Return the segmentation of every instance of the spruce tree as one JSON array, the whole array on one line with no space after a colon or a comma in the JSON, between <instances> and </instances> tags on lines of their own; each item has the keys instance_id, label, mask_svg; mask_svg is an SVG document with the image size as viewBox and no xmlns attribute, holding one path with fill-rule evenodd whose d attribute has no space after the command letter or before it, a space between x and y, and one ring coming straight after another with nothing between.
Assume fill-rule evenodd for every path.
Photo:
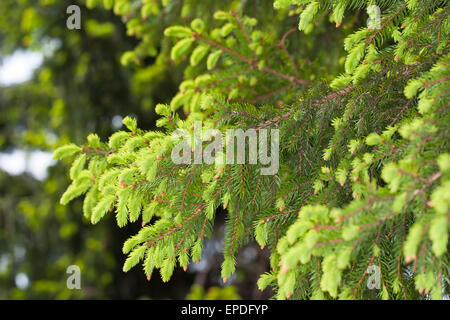
<instances>
[{"instance_id":1,"label":"spruce tree","mask_svg":"<svg viewBox=\"0 0 450 320\"><path fill-rule=\"evenodd\" d=\"M62 205L84 194L83 214L95 225L106 215L115 215L119 228L140 220L143 228L124 243L123 251L128 257L123 267L125 272L140 264L149 280L157 268L164 281L169 281L175 267L187 268L189 262L201 260L204 242L212 233L217 208L221 206L227 213L223 253L222 275L224 283L236 270L235 255L251 240L270 250L271 271L261 275L258 284L260 290L272 285L278 299L440 299L449 292L450 165L449 138L449 6L447 1L390 0L368 1L353 0L323 1L295 0L257 1L253 4L234 2L217 7L214 1L154 1L104 0L103 5L124 17L129 33L141 39L139 46L121 57L124 65L140 63L149 53L155 57L152 68L171 62L185 70L177 93L170 101L156 105L158 131L141 130L136 119L127 116L123 122L127 130L117 131L105 142L95 134L88 135L85 145L66 144L55 151L54 159L73 158L70 176L73 181L61 198ZM202 121L203 128L214 128L224 135L227 129L279 129L279 169L274 175L261 175L262 164L193 163L175 165L170 153L180 142L172 137L181 128L193 135L195 121ZM366 283L374 270L379 272L380 290L374 290ZM93 7L102 1L88 1ZM210 17L211 7L219 9ZM204 136L202 143L206 146L209 140ZM224 153L216 153L216 158L224 157Z\"/></svg>"}]
</instances>

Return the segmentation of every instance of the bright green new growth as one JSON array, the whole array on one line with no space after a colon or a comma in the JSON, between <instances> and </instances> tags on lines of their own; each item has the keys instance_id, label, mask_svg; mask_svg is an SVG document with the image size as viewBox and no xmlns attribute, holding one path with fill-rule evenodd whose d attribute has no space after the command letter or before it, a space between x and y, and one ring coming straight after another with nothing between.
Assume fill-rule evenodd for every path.
<instances>
[{"instance_id":1,"label":"bright green new growth","mask_svg":"<svg viewBox=\"0 0 450 320\"><path fill-rule=\"evenodd\" d=\"M178 62L187 59L185 75L178 92L169 104L159 104L155 110L161 117L157 123L161 131L139 130L136 120L126 117L123 122L129 131L118 131L105 142L90 134L86 146L65 145L55 151L55 160L76 155L69 173L73 182L61 198L63 204L85 193L84 215L95 224L107 214L115 215L119 227L142 219L142 229L124 243L123 251L128 257L123 268L125 272L141 262L149 279L154 269L159 269L163 280L168 282L176 266L187 267L189 262L201 259L204 240L211 235L217 207L221 206L227 211L222 270L224 282L236 271L236 255L241 247L252 240L271 251L270 272L263 274L257 283L260 289L273 285L278 299L406 299L427 298L440 299L449 292L450 167L449 128L449 7L446 1L379 1L372 3L354 0L322 1L276 0L274 4L277 20L263 15L260 22L239 12L238 5L214 14L215 22L206 24L198 17L189 24L169 26L163 34L172 41L169 57ZM195 120L202 120L204 128L215 128L224 133L227 128L280 128L280 170L273 176L260 176L260 165L174 164L169 155L177 142L171 135L177 128L191 131ZM336 30L338 48L344 47L347 54L339 57L342 74L330 74L319 67L328 61L330 69L336 64L327 47L321 47L321 29L330 28L329 20L352 31ZM377 3L381 10L380 30L354 24L355 11ZM134 15L130 0L115 0L114 11L129 18ZM372 266L380 269L380 290L368 289L366 283ZM294 15L299 16L299 23L280 31L276 23ZM195 13L201 6L187 0L182 12ZM124 65L142 59L139 47L131 57L122 58ZM145 6L145 16L153 15L155 20L167 7L151 10ZM306 62L309 45L319 51L315 60ZM149 39L143 38L143 45L152 46Z\"/></svg>"}]
</instances>

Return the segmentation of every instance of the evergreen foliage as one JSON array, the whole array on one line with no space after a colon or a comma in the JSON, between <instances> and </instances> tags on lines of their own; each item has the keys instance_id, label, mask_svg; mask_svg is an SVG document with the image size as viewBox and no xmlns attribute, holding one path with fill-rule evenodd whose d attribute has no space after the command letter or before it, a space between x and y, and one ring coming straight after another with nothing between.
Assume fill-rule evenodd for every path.
<instances>
[{"instance_id":1,"label":"evergreen foliage","mask_svg":"<svg viewBox=\"0 0 450 320\"><path fill-rule=\"evenodd\" d=\"M125 130L116 132L105 143L92 133L84 146L65 145L54 152L57 159L76 155L70 173L73 182L61 198L63 204L85 193L84 215L96 224L106 215L115 215L119 227L141 220L143 228L124 243L123 251L128 257L123 268L124 272L140 263L149 280L156 268L167 282L176 267L186 268L190 261L201 260L204 239L212 233L217 207L222 206L227 212L223 254L222 275L224 283L236 270L235 255L249 240L269 248L271 271L260 276L259 289L272 285L278 299L429 299L440 299L449 292L450 165L449 138L449 7L447 1L387 0L374 1L344 0L335 1L279 0L269 4L276 10L252 18L247 7L235 3L214 13L213 19L204 19L207 2L184 1L180 12L193 18L191 24L167 26L159 49L154 38L160 16L174 14L176 1L139 1L118 0L102 2L127 19L128 32L142 38L141 44L121 61L128 64L153 48L157 61L168 57L185 68L179 91L169 103L156 105L158 131L143 131L131 116L124 119ZM260 175L260 164L174 164L169 154L177 143L171 135L178 128L192 131L196 120L202 120L204 128L215 128L224 133L229 128L280 128L280 170L273 176ZM378 267L381 273L381 290L367 289L370 265ZM380 28L374 28L376 13L371 5L378 5L381 13ZM334 41L325 42L324 35L333 28Z\"/></svg>"}]
</instances>

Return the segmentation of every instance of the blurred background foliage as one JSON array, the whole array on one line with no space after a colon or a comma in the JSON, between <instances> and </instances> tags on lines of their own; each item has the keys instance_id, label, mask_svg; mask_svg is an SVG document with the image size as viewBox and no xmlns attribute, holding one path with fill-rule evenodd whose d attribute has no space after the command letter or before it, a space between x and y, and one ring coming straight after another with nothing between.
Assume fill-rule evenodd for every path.
<instances>
[{"instance_id":1,"label":"blurred background foliage","mask_svg":"<svg viewBox=\"0 0 450 320\"><path fill-rule=\"evenodd\" d=\"M204 288L198 285L193 285L190 292L186 298L190 300L239 300L240 296L237 294L235 286L229 286L225 288L221 288L216 286L210 288L205 292Z\"/></svg>"},{"instance_id":2,"label":"blurred background foliage","mask_svg":"<svg viewBox=\"0 0 450 320\"><path fill-rule=\"evenodd\" d=\"M82 201L75 201L69 206L61 206L58 199L69 183L67 171L63 163L51 163L46 175L39 177L33 174L33 164L40 159L32 157L37 153L45 154L56 147L71 141L81 144L89 133L96 132L103 139L122 126L122 116L132 115L138 118L141 129L154 129L155 118L153 107L156 103L169 102L183 78L182 70L171 62L167 53L171 46L162 39L165 26L178 23L182 24L199 14L210 15L215 10L239 6L239 2L205 1L197 13L178 7L179 0L167 8L167 12L147 19L144 28L136 32L126 20L92 1L56 0L0 0L0 64L13 54L37 52L44 58L29 81L0 85L0 299L134 299L138 298L165 299L211 299L268 298L273 293L256 289L256 278L268 269L266 253L251 245L239 257L240 271L231 282L232 286L222 287L219 274L222 228L217 229L217 237L211 240L200 264L190 266L187 272L177 271L171 284L163 284L157 276L148 283L140 269L124 274L121 269L125 258L121 251L124 240L138 230L137 226L118 229L113 218L93 228L82 216ZM80 5L82 15L82 30L66 29L67 7L72 4ZM78 265L81 269L81 290L70 290L65 286L68 275L66 270L69 265ZM25 158L27 170L13 173L4 168L18 159L7 155L21 154ZM272 10L272 1L256 1L251 5L252 10ZM128 53L133 55L132 64L124 60ZM8 78L12 74L0 74L2 78Z\"/></svg>"}]
</instances>

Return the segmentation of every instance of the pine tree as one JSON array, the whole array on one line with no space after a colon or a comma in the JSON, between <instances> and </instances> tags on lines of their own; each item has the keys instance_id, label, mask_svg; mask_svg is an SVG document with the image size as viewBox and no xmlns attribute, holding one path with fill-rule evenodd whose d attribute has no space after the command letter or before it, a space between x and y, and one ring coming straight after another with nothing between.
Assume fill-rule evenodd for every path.
<instances>
[{"instance_id":1,"label":"pine tree","mask_svg":"<svg viewBox=\"0 0 450 320\"><path fill-rule=\"evenodd\" d=\"M222 275L224 283L236 270L235 254L250 240L269 248L271 271L260 276L258 283L260 290L272 285L278 299L440 299L449 292L450 165L449 138L449 7L447 1L387 0L374 1L342 0L337 1L275 0L272 8L252 18L250 9L236 2L204 19L209 2L184 1L180 10L172 1L103 1L126 20L129 33L143 39L135 51L124 53L123 64L138 63L150 50L156 57L155 67L169 58L184 68L184 79L180 82L179 91L169 103L156 105L159 131L140 130L136 119L127 116L123 122L127 130L115 132L105 143L95 134L89 135L85 146L65 145L55 151L55 159L74 157L70 175L73 181L61 198L62 205L84 194L84 215L95 224L106 215L115 215L119 227L141 220L143 228L124 243L123 253L129 255L122 270L127 271L141 262L148 280L157 268L165 282L169 280L175 267L186 268L190 261L200 261L204 242L214 227L216 209L221 205L227 212ZM190 163L174 164L170 154L179 142L172 137L179 128L193 134L195 121L202 121L203 128L213 128L224 134L227 129L279 129L279 171L273 175L260 175L261 164ZM172 24L164 29L164 39L149 37L167 16L179 12L191 22ZM366 284L373 270L379 271L380 290L371 289Z\"/></svg>"}]
</instances>

